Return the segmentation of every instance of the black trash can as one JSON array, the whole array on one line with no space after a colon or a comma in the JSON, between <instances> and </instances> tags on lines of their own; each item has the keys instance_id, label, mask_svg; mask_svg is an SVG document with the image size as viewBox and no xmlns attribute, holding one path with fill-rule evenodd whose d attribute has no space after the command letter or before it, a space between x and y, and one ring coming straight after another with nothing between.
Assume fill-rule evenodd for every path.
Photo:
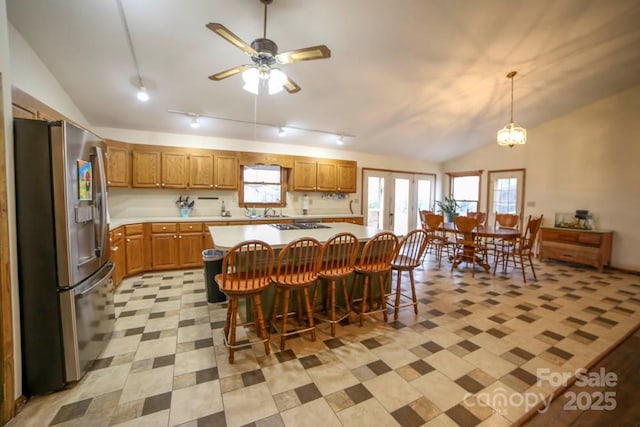
<instances>
[{"instance_id":1,"label":"black trash can","mask_svg":"<svg viewBox=\"0 0 640 427\"><path fill-rule=\"evenodd\" d=\"M205 249L202 253L204 264L204 270L207 294L207 299L209 303L223 302L226 301L226 296L219 288L215 280L215 275L220 274L222 270L223 259L225 254L224 251L215 249Z\"/></svg>"}]
</instances>

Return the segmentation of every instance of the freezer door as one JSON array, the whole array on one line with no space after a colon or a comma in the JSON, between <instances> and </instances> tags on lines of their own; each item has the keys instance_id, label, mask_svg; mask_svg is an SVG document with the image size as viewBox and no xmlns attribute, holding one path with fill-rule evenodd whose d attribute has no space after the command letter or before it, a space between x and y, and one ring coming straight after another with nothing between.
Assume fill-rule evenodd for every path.
<instances>
[{"instance_id":1,"label":"freezer door","mask_svg":"<svg viewBox=\"0 0 640 427\"><path fill-rule=\"evenodd\" d=\"M100 138L67 122L54 122L50 123L55 222L59 286L63 288L72 287L82 282L96 271L109 260L109 246L107 242L107 210L106 181L103 154L105 144Z\"/></svg>"},{"instance_id":2,"label":"freezer door","mask_svg":"<svg viewBox=\"0 0 640 427\"><path fill-rule=\"evenodd\" d=\"M61 314L65 360L65 374L67 382L76 381L80 379L105 348L112 335L115 323L115 313L113 297L113 286L112 275L114 267L112 263L108 263L95 275L90 278L84 283L72 289L60 292Z\"/></svg>"}]
</instances>

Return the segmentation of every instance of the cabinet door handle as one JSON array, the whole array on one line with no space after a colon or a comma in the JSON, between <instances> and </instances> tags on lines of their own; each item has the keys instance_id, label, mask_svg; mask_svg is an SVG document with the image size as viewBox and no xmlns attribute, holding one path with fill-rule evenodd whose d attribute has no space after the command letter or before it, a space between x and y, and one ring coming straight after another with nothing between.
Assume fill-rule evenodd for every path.
<instances>
[{"instance_id":1,"label":"cabinet door handle","mask_svg":"<svg viewBox=\"0 0 640 427\"><path fill-rule=\"evenodd\" d=\"M179 239L182 239L183 236L179 235L181 236L178 236Z\"/></svg>"},{"instance_id":2,"label":"cabinet door handle","mask_svg":"<svg viewBox=\"0 0 640 427\"><path fill-rule=\"evenodd\" d=\"M115 252L119 250L119 247L117 246L113 247L111 249L112 252Z\"/></svg>"},{"instance_id":3,"label":"cabinet door handle","mask_svg":"<svg viewBox=\"0 0 640 427\"><path fill-rule=\"evenodd\" d=\"M176 239L177 237L178 236L174 235L173 238Z\"/></svg>"},{"instance_id":4,"label":"cabinet door handle","mask_svg":"<svg viewBox=\"0 0 640 427\"><path fill-rule=\"evenodd\" d=\"M125 240L128 242L132 241L128 238Z\"/></svg>"},{"instance_id":5,"label":"cabinet door handle","mask_svg":"<svg viewBox=\"0 0 640 427\"><path fill-rule=\"evenodd\" d=\"M164 188L165 187L165 183L163 183L160 185Z\"/></svg>"},{"instance_id":6,"label":"cabinet door handle","mask_svg":"<svg viewBox=\"0 0 640 427\"><path fill-rule=\"evenodd\" d=\"M156 187L160 187L160 184L158 183L156 183Z\"/></svg>"}]
</instances>

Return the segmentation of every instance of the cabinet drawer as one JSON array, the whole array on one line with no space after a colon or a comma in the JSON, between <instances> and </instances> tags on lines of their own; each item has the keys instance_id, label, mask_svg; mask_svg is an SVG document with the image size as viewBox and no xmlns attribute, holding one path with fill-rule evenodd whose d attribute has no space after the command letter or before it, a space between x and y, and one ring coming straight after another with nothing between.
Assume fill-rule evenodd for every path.
<instances>
[{"instance_id":1,"label":"cabinet drawer","mask_svg":"<svg viewBox=\"0 0 640 427\"><path fill-rule=\"evenodd\" d=\"M567 231L542 230L542 239L546 241L564 242L571 243L575 243L578 241L578 237L580 233Z\"/></svg>"},{"instance_id":2,"label":"cabinet drawer","mask_svg":"<svg viewBox=\"0 0 640 427\"><path fill-rule=\"evenodd\" d=\"M188 222L186 223L180 223L178 224L178 228L179 232L200 232L204 229L202 223L196 222Z\"/></svg>"},{"instance_id":3,"label":"cabinet drawer","mask_svg":"<svg viewBox=\"0 0 640 427\"><path fill-rule=\"evenodd\" d=\"M587 246L571 245L553 242L548 242L544 241L542 247L542 253L543 257L547 257L557 259L576 262L594 263L598 261L600 252L598 248L589 247Z\"/></svg>"},{"instance_id":4,"label":"cabinet drawer","mask_svg":"<svg viewBox=\"0 0 640 427\"><path fill-rule=\"evenodd\" d=\"M177 223L153 223L151 227L152 234L153 233L166 233L177 232Z\"/></svg>"},{"instance_id":5,"label":"cabinet drawer","mask_svg":"<svg viewBox=\"0 0 640 427\"><path fill-rule=\"evenodd\" d=\"M109 238L111 242L113 242L122 239L124 235L123 230L121 227L119 227L109 232Z\"/></svg>"},{"instance_id":6,"label":"cabinet drawer","mask_svg":"<svg viewBox=\"0 0 640 427\"><path fill-rule=\"evenodd\" d=\"M579 233L578 238L578 242L584 244L598 246L600 246L602 238L602 235L593 233Z\"/></svg>"},{"instance_id":7,"label":"cabinet drawer","mask_svg":"<svg viewBox=\"0 0 640 427\"><path fill-rule=\"evenodd\" d=\"M143 234L143 225L141 224L133 224L131 225L126 225L125 228L125 233L127 236L138 235Z\"/></svg>"}]
</instances>

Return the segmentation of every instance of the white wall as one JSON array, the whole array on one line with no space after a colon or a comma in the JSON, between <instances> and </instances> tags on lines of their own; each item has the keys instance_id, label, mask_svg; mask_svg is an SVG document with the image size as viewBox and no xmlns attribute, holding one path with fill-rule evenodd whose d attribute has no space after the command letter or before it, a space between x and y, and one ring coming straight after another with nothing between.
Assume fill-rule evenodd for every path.
<instances>
[{"instance_id":1,"label":"white wall","mask_svg":"<svg viewBox=\"0 0 640 427\"><path fill-rule=\"evenodd\" d=\"M597 228L614 230L612 264L617 267L640 271L640 228L637 223L640 218L640 136L640 86L601 100L532 129L528 129L528 141L524 147L504 148L491 144L443 164L442 172L451 172L483 169L481 207L486 210L486 186L487 170L526 168L525 204L536 204L525 209L525 214L544 214L544 225L553 225L554 212L573 212L577 209L587 209L595 215ZM524 123L526 118L519 118Z\"/></svg>"}]
</instances>

